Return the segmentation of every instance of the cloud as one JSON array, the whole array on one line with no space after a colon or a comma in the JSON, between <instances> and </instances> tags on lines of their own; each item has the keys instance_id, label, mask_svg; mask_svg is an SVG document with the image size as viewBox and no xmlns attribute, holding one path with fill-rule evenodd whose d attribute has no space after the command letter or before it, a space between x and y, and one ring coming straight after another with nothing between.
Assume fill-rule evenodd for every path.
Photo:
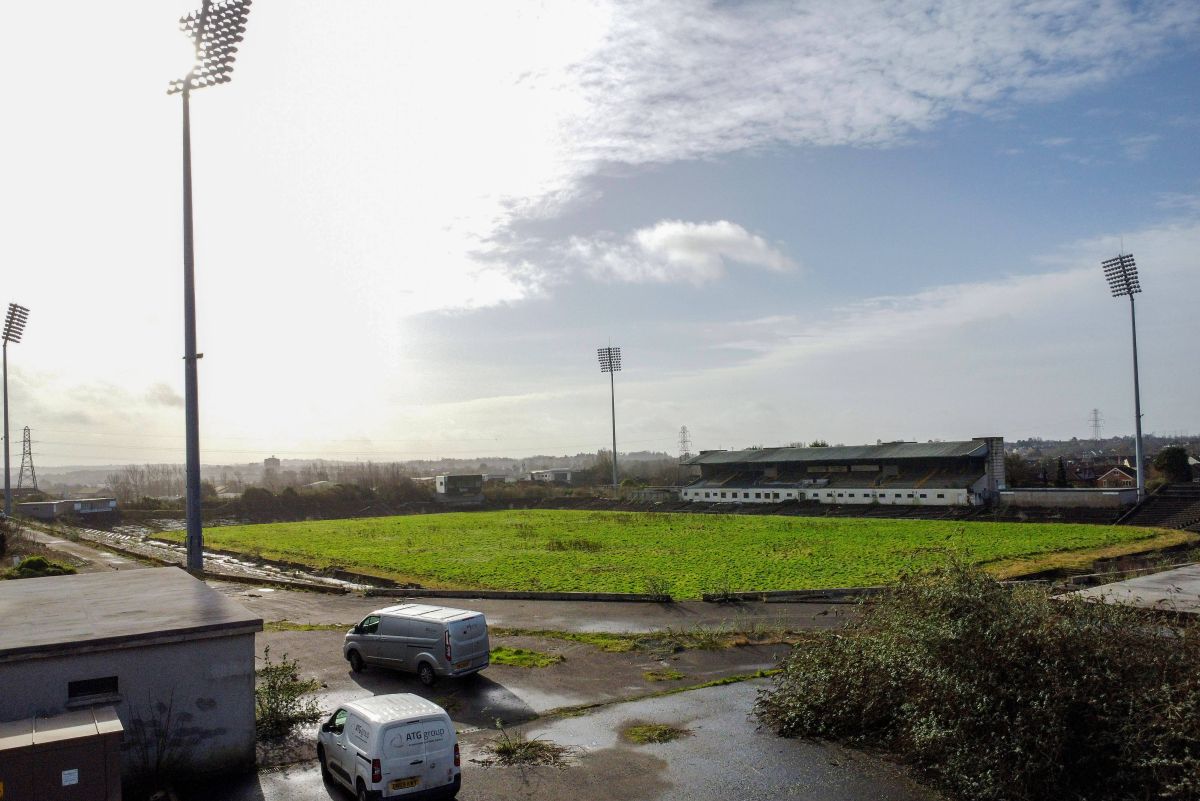
<instances>
[{"instance_id":1,"label":"cloud","mask_svg":"<svg viewBox=\"0 0 1200 801\"><path fill-rule=\"evenodd\" d=\"M184 404L184 398L170 386L164 383L156 383L147 390L144 397L147 402L153 405L157 405L182 408Z\"/></svg>"},{"instance_id":2,"label":"cloud","mask_svg":"<svg viewBox=\"0 0 1200 801\"><path fill-rule=\"evenodd\" d=\"M1132 161L1142 161L1147 157L1152 146L1161 140L1162 136L1155 134L1124 136L1120 141L1126 158Z\"/></svg>"},{"instance_id":3,"label":"cloud","mask_svg":"<svg viewBox=\"0 0 1200 801\"><path fill-rule=\"evenodd\" d=\"M1098 264L1122 248L1137 255L1143 285L1152 293L1156 285L1173 287L1167 295L1179 294L1181 281L1194 281L1193 254L1200 249L1200 220L1193 214L1121 236L1116 234L1067 244L1034 260L1047 268L1042 272L932 287L908 295L876 296L838 307L819 317L778 315L706 327L710 347L743 350L753 354L744 366L779 368L826 352L858 354L874 350L895 348L898 342L910 347L949 337L961 336L964 342L970 342L972 328L989 322L1044 319L1082 298L1095 298L1094 313L1103 316L1113 312ZM1161 303L1169 299L1150 297Z\"/></svg>"},{"instance_id":4,"label":"cloud","mask_svg":"<svg viewBox=\"0 0 1200 801\"><path fill-rule=\"evenodd\" d=\"M637 230L620 241L605 237L571 238L568 247L568 259L582 265L583 269L596 279L636 283L662 283L683 282L699 285L716 281L723 277L730 262L780 272L798 269L797 263L759 236L751 233L738 224L723 220L699 223L676 220L663 220L653 226Z\"/></svg>"}]
</instances>

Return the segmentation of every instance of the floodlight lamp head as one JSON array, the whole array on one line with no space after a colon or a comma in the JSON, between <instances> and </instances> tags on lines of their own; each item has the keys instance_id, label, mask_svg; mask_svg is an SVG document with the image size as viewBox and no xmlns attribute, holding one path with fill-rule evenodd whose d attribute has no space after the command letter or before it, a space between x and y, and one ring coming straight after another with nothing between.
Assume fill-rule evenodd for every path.
<instances>
[{"instance_id":1,"label":"floodlight lamp head","mask_svg":"<svg viewBox=\"0 0 1200 801\"><path fill-rule=\"evenodd\" d=\"M251 0L222 0L212 3L205 0L201 9L189 13L179 20L180 30L192 41L195 51L194 66L184 78L169 82L168 95L217 84L229 82L237 49L235 45L242 41Z\"/></svg>"},{"instance_id":2,"label":"floodlight lamp head","mask_svg":"<svg viewBox=\"0 0 1200 801\"><path fill-rule=\"evenodd\" d=\"M597 349L598 359L602 373L617 372L621 370L621 355L619 347L605 347Z\"/></svg>"},{"instance_id":3,"label":"floodlight lamp head","mask_svg":"<svg viewBox=\"0 0 1200 801\"><path fill-rule=\"evenodd\" d=\"M1122 254L1102 262L1102 267L1113 297L1130 296L1142 292L1136 264L1132 254Z\"/></svg>"},{"instance_id":4,"label":"floodlight lamp head","mask_svg":"<svg viewBox=\"0 0 1200 801\"><path fill-rule=\"evenodd\" d=\"M5 343L11 342L15 344L20 342L28 316L28 308L10 302L8 309L3 330L3 339Z\"/></svg>"}]
</instances>

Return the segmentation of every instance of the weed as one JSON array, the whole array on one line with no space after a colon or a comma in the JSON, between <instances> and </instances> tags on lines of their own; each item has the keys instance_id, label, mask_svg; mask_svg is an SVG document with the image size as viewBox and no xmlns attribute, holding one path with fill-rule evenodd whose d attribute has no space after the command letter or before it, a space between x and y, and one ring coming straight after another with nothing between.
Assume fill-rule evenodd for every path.
<instances>
[{"instance_id":1,"label":"weed","mask_svg":"<svg viewBox=\"0 0 1200 801\"><path fill-rule=\"evenodd\" d=\"M555 538L548 541L546 545L546 550L551 551L570 551L597 552L603 550L603 544L591 539L583 538L559 539Z\"/></svg>"},{"instance_id":2,"label":"weed","mask_svg":"<svg viewBox=\"0 0 1200 801\"><path fill-rule=\"evenodd\" d=\"M631 742L638 744L646 744L667 743L691 734L690 730L660 723L661 724L633 724L625 727L622 731L622 735Z\"/></svg>"},{"instance_id":3,"label":"weed","mask_svg":"<svg viewBox=\"0 0 1200 801\"><path fill-rule=\"evenodd\" d=\"M287 620L278 620L264 623L264 631L272 632L287 631L340 631L345 632L349 627L349 625L343 624L321 624L297 623Z\"/></svg>"},{"instance_id":4,"label":"weed","mask_svg":"<svg viewBox=\"0 0 1200 801\"><path fill-rule=\"evenodd\" d=\"M487 756L481 760L472 760L486 767L495 765L525 767L548 766L564 769L570 765L573 758L581 751L578 747L564 746L539 737L530 739L520 732L511 735L497 722L497 727L500 731L500 735L484 742L482 749Z\"/></svg>"},{"instance_id":5,"label":"weed","mask_svg":"<svg viewBox=\"0 0 1200 801\"><path fill-rule=\"evenodd\" d=\"M669 668L664 669L645 671L642 676L646 681L655 682L680 680L686 677L682 672Z\"/></svg>"},{"instance_id":6,"label":"weed","mask_svg":"<svg viewBox=\"0 0 1200 801\"><path fill-rule=\"evenodd\" d=\"M528 668L543 668L564 661L565 657L555 654L548 654L536 651L518 648L500 647L492 648L491 655L491 664L506 665Z\"/></svg>"},{"instance_id":7,"label":"weed","mask_svg":"<svg viewBox=\"0 0 1200 801\"><path fill-rule=\"evenodd\" d=\"M297 660L289 660L286 652L279 662L272 662L269 647L264 648L263 666L256 671L255 701L256 727L260 738L278 738L288 734L299 725L315 723L323 714L317 701L309 696L320 688L320 683L312 679L300 679Z\"/></svg>"}]
</instances>

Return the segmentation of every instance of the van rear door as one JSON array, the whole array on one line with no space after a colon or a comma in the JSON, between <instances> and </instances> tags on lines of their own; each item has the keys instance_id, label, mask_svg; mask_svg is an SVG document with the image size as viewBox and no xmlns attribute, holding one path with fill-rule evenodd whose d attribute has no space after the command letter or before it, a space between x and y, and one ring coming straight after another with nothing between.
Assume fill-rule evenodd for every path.
<instances>
[{"instance_id":1,"label":"van rear door","mask_svg":"<svg viewBox=\"0 0 1200 801\"><path fill-rule=\"evenodd\" d=\"M444 786L453 780L453 751L455 732L448 717L437 716L397 723L385 729L381 740L382 763L385 795L403 795Z\"/></svg>"},{"instance_id":2,"label":"van rear door","mask_svg":"<svg viewBox=\"0 0 1200 801\"><path fill-rule=\"evenodd\" d=\"M480 614L464 619L451 621L448 625L450 644L450 663L447 667L450 671L456 673L463 670L487 666L490 656L490 647L486 619Z\"/></svg>"}]
</instances>

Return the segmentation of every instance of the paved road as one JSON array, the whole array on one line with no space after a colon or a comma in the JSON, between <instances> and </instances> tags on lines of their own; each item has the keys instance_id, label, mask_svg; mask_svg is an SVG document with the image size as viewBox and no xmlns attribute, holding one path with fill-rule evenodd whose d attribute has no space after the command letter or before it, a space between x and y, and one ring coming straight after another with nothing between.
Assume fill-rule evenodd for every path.
<instances>
[{"instance_id":1,"label":"paved road","mask_svg":"<svg viewBox=\"0 0 1200 801\"><path fill-rule=\"evenodd\" d=\"M77 559L84 560L87 564L79 568L80 572L106 572L142 568L148 566L133 559L103 549L92 547L82 543L69 540L25 526L24 535L30 539L51 550L67 554Z\"/></svg>"},{"instance_id":2,"label":"paved road","mask_svg":"<svg viewBox=\"0 0 1200 801\"><path fill-rule=\"evenodd\" d=\"M937 796L913 783L901 770L876 758L838 747L781 739L757 727L749 713L757 691L766 684L760 681L694 691L667 697L612 705L583 716L536 722L510 730L580 748L573 764L564 770L548 767L527 769L483 767L472 761L483 756L482 745L493 733L477 732L463 735L463 785L459 801L522 799L529 801L727 801L772 801L785 798L800 801L935 801ZM180 797L185 801L219 798L238 801L346 801L350 794L322 782L315 763L310 762L252 776L221 786L189 787ZM619 732L631 722L663 722L691 730L691 735L671 743L636 746L621 739Z\"/></svg>"},{"instance_id":3,"label":"paved road","mask_svg":"<svg viewBox=\"0 0 1200 801\"><path fill-rule=\"evenodd\" d=\"M781 627L796 630L838 627L845 624L856 608L853 604L765 603L712 604L697 601L666 604L617 602L523 601L480 599L427 599L421 601L471 609L484 612L491 626L589 632L641 632L677 628L732 626L740 630L752 627ZM209 584L269 621L286 620L296 623L353 625L375 609L403 602L403 599L288 591L210 580Z\"/></svg>"}]
</instances>

